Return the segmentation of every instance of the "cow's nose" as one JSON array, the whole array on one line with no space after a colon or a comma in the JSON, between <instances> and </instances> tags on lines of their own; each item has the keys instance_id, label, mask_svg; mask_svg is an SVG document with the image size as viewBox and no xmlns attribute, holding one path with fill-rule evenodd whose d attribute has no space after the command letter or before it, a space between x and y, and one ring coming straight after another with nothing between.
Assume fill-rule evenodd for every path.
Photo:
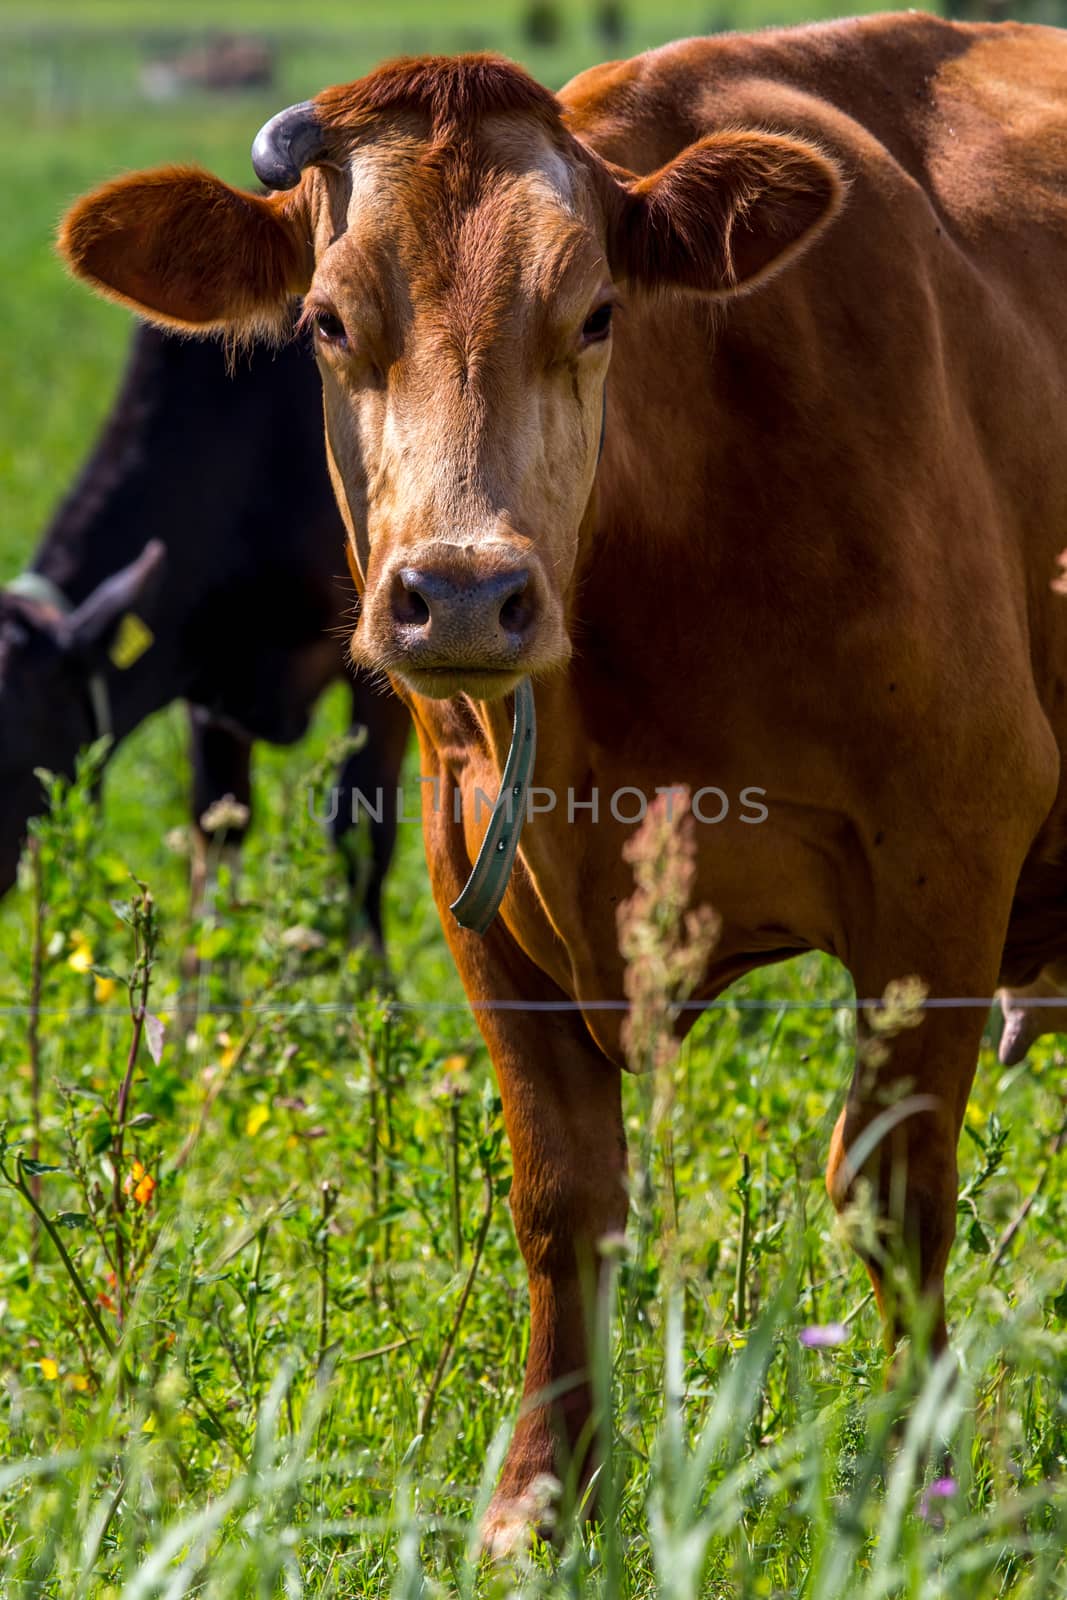
<instances>
[{"instance_id":1,"label":"cow's nose","mask_svg":"<svg viewBox=\"0 0 1067 1600\"><path fill-rule=\"evenodd\" d=\"M398 570L393 583L392 606L394 621L410 641L446 643L450 639L513 649L521 644L533 625L535 609L530 591L530 571L524 567L510 568L483 576L461 575L409 566Z\"/></svg>"}]
</instances>

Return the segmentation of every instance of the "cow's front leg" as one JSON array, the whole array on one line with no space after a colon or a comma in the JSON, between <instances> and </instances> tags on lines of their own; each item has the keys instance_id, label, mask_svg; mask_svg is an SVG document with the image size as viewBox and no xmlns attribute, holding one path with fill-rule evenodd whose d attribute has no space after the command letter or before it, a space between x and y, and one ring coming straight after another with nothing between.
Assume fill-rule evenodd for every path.
<instances>
[{"instance_id":1,"label":"cow's front leg","mask_svg":"<svg viewBox=\"0 0 1067 1600\"><path fill-rule=\"evenodd\" d=\"M205 708L188 705L192 775L192 812L189 923L197 923L205 914L214 896L213 875L221 861L226 859L235 877L251 810L251 742L233 731L227 724L215 720ZM203 969L194 943L184 950L181 963L182 977L190 981L199 978ZM196 996L183 996L182 1017L186 1032L196 1021Z\"/></svg>"},{"instance_id":2,"label":"cow's front leg","mask_svg":"<svg viewBox=\"0 0 1067 1600\"><path fill-rule=\"evenodd\" d=\"M600 1241L625 1229L628 1205L620 1068L605 1058L561 990L523 953L498 916L484 938L458 928L448 909L471 869L457 829L450 825L451 797L444 806L426 811L426 842L435 896L456 963L489 1050L500 1089L513 1166L510 1204L517 1238L528 1272L531 1328L523 1400L519 1421L483 1530L486 1546L499 1554L525 1540L537 1518L538 1491L546 1476L587 1478L594 1458L590 1429L593 1408L587 1337L598 1291L607 1279Z\"/></svg>"},{"instance_id":3,"label":"cow's front leg","mask_svg":"<svg viewBox=\"0 0 1067 1600\"><path fill-rule=\"evenodd\" d=\"M571 1016L494 1015L483 1020L500 1086L513 1163L511 1206L516 1235L528 1272L531 1326L522 1411L485 1528L486 1544L499 1552L524 1537L537 1514L537 1481L574 1472L579 1483L589 1475L595 1446L590 1434L592 1404L587 1337L605 1277L600 1241L625 1229L628 1203L625 1181L626 1152L621 1110L620 1073L583 1036L582 1023Z\"/></svg>"},{"instance_id":4,"label":"cow's front leg","mask_svg":"<svg viewBox=\"0 0 1067 1600\"><path fill-rule=\"evenodd\" d=\"M826 1184L839 1213L855 1206L852 1239L868 1268L885 1324L890 1349L906 1330L906 1295L897 1294L893 1268L903 1269L924 1305L934 1349L947 1341L944 1298L945 1271L956 1229L958 1142L987 1014L984 1004L995 988L1006 914L1003 906L975 909L964 936L959 925L944 928L941 940L885 938L881 948L874 940L852 966L858 1001L856 1066L847 1101L833 1133ZM916 1008L903 979L919 978L926 1001ZM937 899L946 908L960 904L959 894ZM861 1003L885 999L881 1008Z\"/></svg>"},{"instance_id":5,"label":"cow's front leg","mask_svg":"<svg viewBox=\"0 0 1067 1600\"><path fill-rule=\"evenodd\" d=\"M348 938L350 946L367 939L374 954L384 956L382 891L395 848L398 811L395 798L412 723L406 708L397 697L360 677L353 694L353 715L350 731L365 730L362 744L346 758L338 779L339 797L330 826L333 842L344 864L349 889ZM368 807L369 849L362 843L361 806Z\"/></svg>"}]
</instances>

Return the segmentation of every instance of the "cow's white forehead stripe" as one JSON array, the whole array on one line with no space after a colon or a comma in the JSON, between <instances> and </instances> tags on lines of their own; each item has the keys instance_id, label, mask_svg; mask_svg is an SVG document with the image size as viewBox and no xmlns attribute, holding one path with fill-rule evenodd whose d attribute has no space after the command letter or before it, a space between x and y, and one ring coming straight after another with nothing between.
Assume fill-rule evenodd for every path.
<instances>
[{"instance_id":1,"label":"cow's white forehead stripe","mask_svg":"<svg viewBox=\"0 0 1067 1600\"><path fill-rule=\"evenodd\" d=\"M378 143L355 150L349 158L348 167L350 190L347 207L347 221L350 227L360 216L364 218L381 211L387 200L390 180L399 177L405 168L417 159L417 147ZM569 209L574 195L573 177L567 162L546 137L540 135L536 153L523 177L524 185L532 197L539 195L554 204L562 204Z\"/></svg>"},{"instance_id":2,"label":"cow's white forehead stripe","mask_svg":"<svg viewBox=\"0 0 1067 1600\"><path fill-rule=\"evenodd\" d=\"M371 146L353 153L349 160L350 191L347 210L347 219L349 226L360 216L366 217L382 207L384 195L383 185L387 180L389 167L397 162L396 154L384 148Z\"/></svg>"}]
</instances>

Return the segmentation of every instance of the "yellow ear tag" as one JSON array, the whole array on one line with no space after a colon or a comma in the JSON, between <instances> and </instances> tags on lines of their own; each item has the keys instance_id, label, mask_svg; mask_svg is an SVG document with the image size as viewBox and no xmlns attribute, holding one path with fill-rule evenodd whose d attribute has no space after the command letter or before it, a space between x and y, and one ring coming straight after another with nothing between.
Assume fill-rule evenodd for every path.
<instances>
[{"instance_id":1,"label":"yellow ear tag","mask_svg":"<svg viewBox=\"0 0 1067 1600\"><path fill-rule=\"evenodd\" d=\"M154 635L145 623L134 613L128 612L122 618L109 654L112 662L118 669L124 671L130 668L154 643Z\"/></svg>"}]
</instances>

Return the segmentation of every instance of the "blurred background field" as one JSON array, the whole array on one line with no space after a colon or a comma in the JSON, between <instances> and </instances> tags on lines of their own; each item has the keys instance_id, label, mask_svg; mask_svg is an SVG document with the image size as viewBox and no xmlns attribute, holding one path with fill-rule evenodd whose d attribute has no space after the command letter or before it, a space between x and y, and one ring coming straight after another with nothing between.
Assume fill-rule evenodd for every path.
<instances>
[{"instance_id":1,"label":"blurred background field","mask_svg":"<svg viewBox=\"0 0 1067 1600\"><path fill-rule=\"evenodd\" d=\"M6 205L0 236L0 266L7 289L0 304L0 582L11 578L28 558L56 503L70 483L114 397L129 335L129 314L94 297L68 279L51 249L56 222L72 199L98 181L136 167L178 160L203 164L235 183L253 183L248 153L254 131L270 113L331 83L358 76L384 57L406 52L496 49L520 60L553 88L589 65L696 32L803 20L833 14L829 0L665 0L516 0L489 5L467 0L276 4L257 0L131 3L126 0L5 0L0 7L0 145L5 151ZM174 709L152 720L121 750L107 786L108 830L119 845L136 838L144 868L165 881L180 870L158 843L167 827L145 831L143 793L150 785L155 816L171 827L183 820L185 724ZM261 749L259 809L269 815L280 755ZM344 713L337 693L327 700L309 749L317 749L325 730L339 730ZM405 916L412 897L397 894L398 876L392 891L393 915ZM417 829L405 829L402 838L419 871Z\"/></svg>"},{"instance_id":2,"label":"blurred background field","mask_svg":"<svg viewBox=\"0 0 1067 1600\"><path fill-rule=\"evenodd\" d=\"M184 718L174 707L133 734L110 767L98 826L83 807L58 835L56 892L40 1045L51 1089L44 1120L51 1203L78 1215L87 1191L70 1158L89 1159L129 1043L121 991L104 1003L78 952L124 971L129 933L105 909L135 873L153 886L164 928L153 1002L168 1020L162 1064L142 1063L134 1107L148 1119L131 1149L159 1186L134 1219L129 1383L104 1362L54 1255L35 1240L21 1199L0 1185L0 1594L6 1597L216 1596L510 1594L879 1600L1050 1600L1067 1594L1067 1184L1063 1170L1064 1054L1051 1038L1009 1072L985 1049L961 1157L966 1190L950 1287L950 1313L964 1352L966 1416L933 1393L955 1447L954 1489L932 1517L903 1479L887 1493L875 1446L887 1416L878 1323L863 1274L834 1231L819 1173L851 1058L848 983L828 961L799 962L752 977L697 1028L680 1061L669 1156L641 1145L649 1107L644 1085L627 1086L629 1127L656 1189L651 1232L662 1223L665 1187L677 1186L683 1270L685 1427L704 1421L737 1353L751 1346L757 1360L713 1458L715 1466L685 1522L681 1479L662 1440L663 1259L649 1238L623 1274L631 1320L617 1368L622 1496L616 1544L573 1545L562 1563L542 1550L527 1572L498 1580L463 1564L472 1503L496 1433L515 1413L523 1352L526 1290L505 1207L508 1163L487 1064L428 898L419 828L403 827L386 909L396 991L426 1012L390 1011L368 966L344 950L341 875L304 804L309 774L343 724L336 692L296 750L257 749L255 822L229 924L200 929L219 1009L183 1034L176 1013L188 861L173 839L188 819ZM270 113L399 52L500 49L555 87L585 66L693 32L794 22L833 14L820 0L561 0L551 4L233 0L0 0L0 137L5 175L0 250L0 582L25 563L111 405L129 334L129 316L68 281L51 250L55 222L71 199L101 179L140 165L189 160L250 184L249 142ZM0 906L0 1119L26 1131L31 907L24 889ZM479 1277L453 1349L455 1308L477 1246L488 1169L494 1203ZM91 1237L69 1237L104 1312L113 1293ZM445 1371L434 1430L424 1439L419 1416L443 1351ZM846 1324L839 1347L802 1350L798 1328ZM707 1572L682 1547L708 1504ZM286 1005L253 1029L240 1001L272 994ZM324 1403L317 1384L324 1344L340 1375ZM795 1298L759 1321L784 1283ZM193 1128L196 1159L178 1160Z\"/></svg>"}]
</instances>

